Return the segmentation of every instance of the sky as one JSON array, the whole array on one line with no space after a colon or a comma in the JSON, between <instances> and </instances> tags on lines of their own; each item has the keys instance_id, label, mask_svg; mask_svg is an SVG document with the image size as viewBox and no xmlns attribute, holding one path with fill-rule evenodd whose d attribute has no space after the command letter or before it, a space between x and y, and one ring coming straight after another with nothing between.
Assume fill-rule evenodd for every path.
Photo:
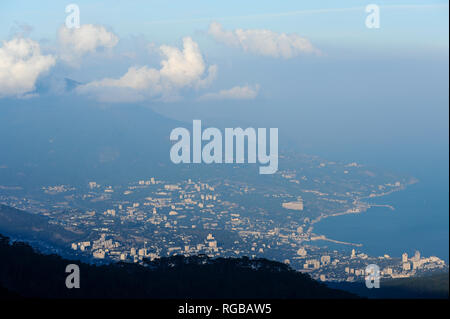
<instances>
[{"instance_id":1,"label":"sky","mask_svg":"<svg viewBox=\"0 0 450 319\"><path fill-rule=\"evenodd\" d=\"M121 37L133 34L142 34L152 41L173 42L184 36L205 30L211 21L218 21L230 28L263 28L281 32L298 32L306 36L312 37L317 41L341 40L346 36L348 42L358 41L360 43L371 41L363 23L365 16L364 8L372 1L284 1L280 2L268 1L221 1L210 2L202 1L129 1L125 4L120 1L74 1L81 9L81 23L99 24L109 26ZM382 8L382 26L376 35L384 40L414 44L417 36L427 35L426 42L443 47L447 46L446 27L448 23L448 1L391 1L374 2ZM35 27L35 37L53 39L56 31L65 19L65 6L71 2L51 1L6 1L1 3L0 38L6 38L15 22L25 23Z\"/></svg>"},{"instance_id":2,"label":"sky","mask_svg":"<svg viewBox=\"0 0 450 319\"><path fill-rule=\"evenodd\" d=\"M320 55L325 59L355 55L413 58L418 55L446 55L448 51L448 1L380 1L376 3L380 8L380 29L368 29L365 24L366 15L365 8L370 3L363 1L319 1L285 1L281 3L272 1L232 1L221 2L189 1L130 1L125 4L119 1L79 1L74 3L79 7L81 26L91 26L93 30L84 32L84 37L100 37L98 28L114 37L114 41L101 43L100 38L88 48L74 53L73 43L82 41L81 37L69 32L63 40L60 31L68 15L65 11L66 3L54 1L20 1L3 1L0 5L0 40L7 41L18 37L29 38L39 43L41 51L50 53L55 60L51 67L42 69L43 76L49 71L66 73L65 77L75 75L81 81L89 81L111 75L116 76L133 65L145 65L158 66L158 48L164 45L182 49L184 37L189 37L195 42L207 72L209 67L220 62L233 63L232 58L251 57L269 57L284 60L286 65L299 59L315 58ZM300 48L295 52L280 54L276 52L262 52L264 36L269 37L277 44L283 34L295 36L308 42L312 49ZM250 92L250 97L259 91L258 83L245 86ZM248 41L244 43L235 32L241 30ZM104 61L106 55L108 68L98 64L98 59ZM241 77L238 70L232 70L236 77ZM272 32L272 35L263 35L262 31ZM89 62L99 67L93 70ZM235 39L226 38L230 33Z\"/></svg>"},{"instance_id":3,"label":"sky","mask_svg":"<svg viewBox=\"0 0 450 319\"><path fill-rule=\"evenodd\" d=\"M305 149L316 150L338 148L343 152L361 153L357 145L369 145L382 150L386 145L413 144L418 142L427 147L432 140L436 148L448 147L448 1L276 1L110 1L76 1L80 14L80 29L70 29L65 26L67 1L26 1L1 1L0 8L0 104L7 99L30 99L30 104L45 96L72 94L106 105L121 103L139 104L171 117L188 121L195 116L216 125L231 125L238 119L248 124L277 126L293 139L297 136ZM366 6L373 3L380 7L379 28L368 28ZM65 77L78 82L78 86L69 93L66 86Z\"/></svg>"}]
</instances>

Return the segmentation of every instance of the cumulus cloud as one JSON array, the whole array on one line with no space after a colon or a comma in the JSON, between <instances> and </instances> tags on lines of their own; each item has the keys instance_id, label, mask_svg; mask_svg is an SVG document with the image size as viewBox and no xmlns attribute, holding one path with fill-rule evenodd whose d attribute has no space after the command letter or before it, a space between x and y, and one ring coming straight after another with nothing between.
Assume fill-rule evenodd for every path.
<instances>
[{"instance_id":1,"label":"cumulus cloud","mask_svg":"<svg viewBox=\"0 0 450 319\"><path fill-rule=\"evenodd\" d=\"M196 88L204 88L209 87L216 78L217 76L218 70L218 66L216 65L210 65L208 69L208 73L206 77L202 79L200 79L195 83Z\"/></svg>"},{"instance_id":2,"label":"cumulus cloud","mask_svg":"<svg viewBox=\"0 0 450 319\"><path fill-rule=\"evenodd\" d=\"M116 101L137 101L145 99L158 97L168 102L174 96L178 96L178 90L182 88L189 87L199 88L209 85L215 78L217 71L217 65L210 66L207 71L205 63L197 43L193 41L190 37L183 38L183 49L164 45L159 48L163 58L160 69L151 68L147 66L138 67L134 66L129 68L127 72L122 76L118 78L106 78L88 83L77 88L78 93L93 95L103 101L113 102Z\"/></svg>"},{"instance_id":3,"label":"cumulus cloud","mask_svg":"<svg viewBox=\"0 0 450 319\"><path fill-rule=\"evenodd\" d=\"M236 86L230 89L222 90L216 93L208 93L201 96L198 100L222 100L226 99L230 100L250 100L256 98L259 90L259 85L251 86L245 85L247 86Z\"/></svg>"},{"instance_id":4,"label":"cumulus cloud","mask_svg":"<svg viewBox=\"0 0 450 319\"><path fill-rule=\"evenodd\" d=\"M62 26L59 30L58 35L61 48L61 58L67 62L73 63L75 61L85 54L96 52L98 48L104 48L109 49L114 47L118 43L119 39L115 34L107 30L102 26L89 24L85 24L78 28L67 28L66 26Z\"/></svg>"},{"instance_id":5,"label":"cumulus cloud","mask_svg":"<svg viewBox=\"0 0 450 319\"><path fill-rule=\"evenodd\" d=\"M264 56L268 56L277 58L280 57L287 59L292 58L301 54L320 54L320 51L314 47L308 39L295 34L277 33L270 30L260 29L248 29L250 30L237 29L233 31L224 30L221 24L217 22L214 22L210 24L208 33L214 37L218 41L230 46L238 47L248 52Z\"/></svg>"},{"instance_id":6,"label":"cumulus cloud","mask_svg":"<svg viewBox=\"0 0 450 319\"><path fill-rule=\"evenodd\" d=\"M35 84L38 77L43 73L47 71L54 65L56 60L54 56L41 54L40 44L30 39L22 38L15 38L9 41L3 41L2 47L0 47L0 97L11 96L24 96L35 89Z\"/></svg>"}]
</instances>

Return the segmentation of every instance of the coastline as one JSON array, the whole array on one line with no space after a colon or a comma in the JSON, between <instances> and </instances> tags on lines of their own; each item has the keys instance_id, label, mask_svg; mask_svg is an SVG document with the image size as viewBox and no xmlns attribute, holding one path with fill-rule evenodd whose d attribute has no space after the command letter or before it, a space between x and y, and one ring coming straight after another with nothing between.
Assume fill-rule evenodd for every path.
<instances>
[{"instance_id":1,"label":"coastline","mask_svg":"<svg viewBox=\"0 0 450 319\"><path fill-rule=\"evenodd\" d=\"M322 234L314 233L314 225L330 217L334 217L350 215L358 215L367 212L371 208L377 207L386 208L390 209L391 211L395 211L395 206L388 204L372 204L361 200L366 199L380 198L385 197L394 193L405 191L409 186L416 184L420 181L414 178L411 182L407 183L396 189L385 192L378 194L372 194L368 196L356 197L353 201L353 207L348 209L343 212L339 212L327 215L321 215L310 222L310 232L308 232L310 242L311 241L319 240L328 241L340 245L360 247L364 247L364 244L355 242L339 240L330 238L328 238L326 234Z\"/></svg>"},{"instance_id":2,"label":"coastline","mask_svg":"<svg viewBox=\"0 0 450 319\"><path fill-rule=\"evenodd\" d=\"M378 200L373 203L366 203L371 208L362 216L355 213L340 213L341 218L334 220L321 219L322 223L316 222L314 229L316 233L345 242L358 242L363 244L363 251L371 255L377 255L381 256L385 254L398 257L403 253L413 254L417 249L425 256L436 256L448 262L449 258L448 251L448 232L447 228L448 222L448 200L440 200L445 189L441 189L439 184L432 185L421 182L406 188L404 191L392 193L387 197L389 202L395 209L395 214L389 207L379 205L384 203Z\"/></svg>"}]
</instances>

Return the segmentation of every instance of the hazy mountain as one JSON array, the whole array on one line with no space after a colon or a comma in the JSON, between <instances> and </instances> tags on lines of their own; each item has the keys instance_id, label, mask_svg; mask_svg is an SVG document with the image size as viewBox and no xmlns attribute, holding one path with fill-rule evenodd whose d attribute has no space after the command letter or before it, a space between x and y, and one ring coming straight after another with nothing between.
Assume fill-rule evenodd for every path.
<instances>
[{"instance_id":1,"label":"hazy mountain","mask_svg":"<svg viewBox=\"0 0 450 319\"><path fill-rule=\"evenodd\" d=\"M53 247L53 249L67 249L71 242L82 239L84 234L83 232L73 230L68 227L66 228L49 222L49 218L38 214L34 214L7 206L0 204L0 233L29 242L38 243L40 247Z\"/></svg>"},{"instance_id":2,"label":"hazy mountain","mask_svg":"<svg viewBox=\"0 0 450 319\"><path fill-rule=\"evenodd\" d=\"M82 83L72 79L68 78L64 78L65 88L66 91L72 91L78 86L82 84Z\"/></svg>"},{"instance_id":3,"label":"hazy mountain","mask_svg":"<svg viewBox=\"0 0 450 319\"><path fill-rule=\"evenodd\" d=\"M177 122L163 117L145 107L125 105L102 105L74 97L52 98L34 100L3 100L0 109L0 180L2 185L34 185L68 183L74 184L97 180L101 182L121 182L156 175L168 165L172 165L171 172L176 167L170 162L169 151L172 143L169 139L170 131L181 124Z\"/></svg>"}]
</instances>

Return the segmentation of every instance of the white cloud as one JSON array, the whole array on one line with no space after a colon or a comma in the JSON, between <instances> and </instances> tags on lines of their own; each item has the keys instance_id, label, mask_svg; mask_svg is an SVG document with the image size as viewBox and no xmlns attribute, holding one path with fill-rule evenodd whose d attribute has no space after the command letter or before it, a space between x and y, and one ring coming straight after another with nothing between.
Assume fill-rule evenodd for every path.
<instances>
[{"instance_id":1,"label":"white cloud","mask_svg":"<svg viewBox=\"0 0 450 319\"><path fill-rule=\"evenodd\" d=\"M242 100L248 100L256 98L259 90L259 85L251 86L245 85L247 86L236 86L230 89L220 91L216 93L209 93L205 94L198 99L200 100L221 100L225 99Z\"/></svg>"},{"instance_id":2,"label":"white cloud","mask_svg":"<svg viewBox=\"0 0 450 319\"><path fill-rule=\"evenodd\" d=\"M158 97L165 101L170 101L172 96L178 96L178 92L181 88L190 87L198 88L208 86L214 79L217 72L217 66L214 65L209 67L207 73L205 64L197 43L193 41L190 37L183 38L183 49L181 50L175 47L164 45L159 48L164 58L161 62L161 69L150 68L146 66L138 67L130 67L126 73L119 78L106 78L98 81L94 81L78 87L77 90L79 93L92 95L103 101L107 101L111 102L118 101L135 101Z\"/></svg>"},{"instance_id":3,"label":"white cloud","mask_svg":"<svg viewBox=\"0 0 450 319\"><path fill-rule=\"evenodd\" d=\"M320 51L314 47L308 39L295 34L277 33L270 30L258 29L250 29L248 30L238 29L231 31L224 30L221 24L217 22L214 22L210 24L208 33L214 37L218 41L230 46L239 47L248 52L260 55L273 57L277 58L282 57L286 59L295 57L301 54L320 54Z\"/></svg>"},{"instance_id":4,"label":"white cloud","mask_svg":"<svg viewBox=\"0 0 450 319\"><path fill-rule=\"evenodd\" d=\"M218 66L216 65L210 65L208 69L208 75L203 79L199 79L196 83L196 87L199 88L204 88L209 87L216 78L217 76L218 70Z\"/></svg>"},{"instance_id":5,"label":"white cloud","mask_svg":"<svg viewBox=\"0 0 450 319\"><path fill-rule=\"evenodd\" d=\"M114 47L118 43L119 39L114 33L108 31L102 26L89 24L85 24L78 28L68 28L63 25L59 30L58 34L62 52L61 53L61 58L67 62L72 63L87 53L92 53L96 52L98 48L105 48L109 49Z\"/></svg>"},{"instance_id":6,"label":"white cloud","mask_svg":"<svg viewBox=\"0 0 450 319\"><path fill-rule=\"evenodd\" d=\"M43 73L47 71L54 65L56 60L54 56L50 55L42 55L40 49L40 44L30 39L20 38L16 38L9 41L3 41L3 45L0 48L0 97L9 96L23 96L35 89L35 84L38 77Z\"/></svg>"},{"instance_id":7,"label":"white cloud","mask_svg":"<svg viewBox=\"0 0 450 319\"><path fill-rule=\"evenodd\" d=\"M164 45L159 48L166 59L161 62L162 67L160 71L161 77L165 78L172 84L180 87L188 85L198 81L205 70L205 64L197 43L193 41L190 37L183 38L183 52L177 48Z\"/></svg>"}]
</instances>

